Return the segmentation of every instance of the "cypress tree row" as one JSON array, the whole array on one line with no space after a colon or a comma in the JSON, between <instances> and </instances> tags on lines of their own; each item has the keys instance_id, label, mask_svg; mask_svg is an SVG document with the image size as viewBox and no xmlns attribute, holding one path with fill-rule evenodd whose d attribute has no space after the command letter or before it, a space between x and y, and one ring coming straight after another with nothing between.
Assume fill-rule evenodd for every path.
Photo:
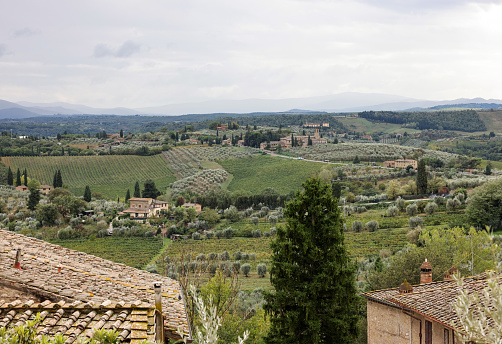
<instances>
[{"instance_id":1,"label":"cypress tree row","mask_svg":"<svg viewBox=\"0 0 502 344\"><path fill-rule=\"evenodd\" d=\"M343 222L337 200L332 196L331 186L316 178L310 178L303 184L304 192L297 192L295 199L287 203L284 213L288 220L285 227L278 227L276 239L271 243L272 251L270 277L275 292L266 292L264 309L270 317L271 324L269 332L265 339L266 344L314 343L339 344L355 343L358 332L358 298L355 282L355 266L351 261L344 242Z\"/></svg>"}]
</instances>

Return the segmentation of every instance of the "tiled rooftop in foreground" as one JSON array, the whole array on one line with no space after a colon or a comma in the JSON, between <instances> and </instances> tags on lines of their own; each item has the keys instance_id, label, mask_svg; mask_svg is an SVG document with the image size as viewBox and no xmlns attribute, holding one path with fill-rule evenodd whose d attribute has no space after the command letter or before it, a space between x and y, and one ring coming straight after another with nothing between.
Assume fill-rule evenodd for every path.
<instances>
[{"instance_id":1,"label":"tiled rooftop in foreground","mask_svg":"<svg viewBox=\"0 0 502 344\"><path fill-rule=\"evenodd\" d=\"M117 311L122 308L118 315L113 311L114 317L127 311L131 317L134 308L148 309L154 309L154 297L153 282L162 282L162 309L164 316L164 324L165 330L174 335L180 329L184 334L189 335L190 331L180 284L174 280L97 257L8 231L0 230L0 303L3 298L2 294L7 295L6 290L14 290L21 295L29 295L36 296L33 301L38 302L48 300L54 303L64 301L65 307L80 301L79 308L84 304L88 305L86 309L92 308L96 305L118 305ZM18 248L21 253L20 265L22 270L13 268ZM102 312L96 312L93 321L100 317ZM0 323L5 316L3 307L0 316ZM86 312L79 312L79 320L81 315Z\"/></svg>"}]
</instances>

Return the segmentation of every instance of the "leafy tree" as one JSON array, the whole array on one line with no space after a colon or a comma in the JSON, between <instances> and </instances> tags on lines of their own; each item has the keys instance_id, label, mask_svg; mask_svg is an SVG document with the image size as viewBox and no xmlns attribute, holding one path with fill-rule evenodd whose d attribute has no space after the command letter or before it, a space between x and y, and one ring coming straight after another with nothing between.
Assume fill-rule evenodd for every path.
<instances>
[{"instance_id":1,"label":"leafy tree","mask_svg":"<svg viewBox=\"0 0 502 344\"><path fill-rule=\"evenodd\" d=\"M57 205L50 203L46 203L48 204L39 204L36 211L36 216L37 220L44 224L51 226L53 225L59 214Z\"/></svg>"},{"instance_id":2,"label":"leafy tree","mask_svg":"<svg viewBox=\"0 0 502 344\"><path fill-rule=\"evenodd\" d=\"M16 186L18 186L22 185L21 178L21 174L19 168L17 169L16 178Z\"/></svg>"},{"instance_id":3,"label":"leafy tree","mask_svg":"<svg viewBox=\"0 0 502 344\"><path fill-rule=\"evenodd\" d=\"M235 206L230 206L230 207L224 210L224 217L230 221L232 222L236 222L240 220L241 219L241 215Z\"/></svg>"},{"instance_id":4,"label":"leafy tree","mask_svg":"<svg viewBox=\"0 0 502 344\"><path fill-rule=\"evenodd\" d=\"M185 205L185 198L183 196L179 196L177 199L176 204L177 207L181 207L184 203Z\"/></svg>"},{"instance_id":5,"label":"leafy tree","mask_svg":"<svg viewBox=\"0 0 502 344\"><path fill-rule=\"evenodd\" d=\"M427 173L425 163L423 159L420 159L419 163L418 164L416 182L417 187L419 195L420 194L425 194L427 191Z\"/></svg>"},{"instance_id":6,"label":"leafy tree","mask_svg":"<svg viewBox=\"0 0 502 344\"><path fill-rule=\"evenodd\" d=\"M491 162L488 162L485 169L484 174L487 175L491 175L492 173L492 166Z\"/></svg>"},{"instance_id":7,"label":"leafy tree","mask_svg":"<svg viewBox=\"0 0 502 344\"><path fill-rule=\"evenodd\" d=\"M214 227L219 220L220 220L220 216L216 210L205 207L199 216L199 219L202 220L206 221L210 227L210 228Z\"/></svg>"},{"instance_id":8,"label":"leafy tree","mask_svg":"<svg viewBox=\"0 0 502 344\"><path fill-rule=\"evenodd\" d=\"M65 196L70 195L68 196L73 196L73 194L68 190L64 188L55 188L48 193L47 196L51 202L53 202L55 198L59 197L60 196Z\"/></svg>"},{"instance_id":9,"label":"leafy tree","mask_svg":"<svg viewBox=\"0 0 502 344\"><path fill-rule=\"evenodd\" d=\"M136 181L134 188L134 192L133 197L137 198L141 197L140 186L138 181Z\"/></svg>"},{"instance_id":10,"label":"leafy tree","mask_svg":"<svg viewBox=\"0 0 502 344\"><path fill-rule=\"evenodd\" d=\"M334 198L336 199L340 199L341 195L341 183L334 181L332 184L332 193Z\"/></svg>"},{"instance_id":11,"label":"leafy tree","mask_svg":"<svg viewBox=\"0 0 502 344\"><path fill-rule=\"evenodd\" d=\"M7 184L9 185L13 185L14 181L13 180L13 174L11 169L9 166L8 170L7 179Z\"/></svg>"},{"instance_id":12,"label":"leafy tree","mask_svg":"<svg viewBox=\"0 0 502 344\"><path fill-rule=\"evenodd\" d=\"M131 197L130 195L130 191L128 188L126 194L125 199L125 203L127 203Z\"/></svg>"},{"instance_id":13,"label":"leafy tree","mask_svg":"<svg viewBox=\"0 0 502 344\"><path fill-rule=\"evenodd\" d=\"M28 199L27 206L30 210L34 211L39 203L41 197L40 194L40 190L37 188L30 188L29 191L30 193Z\"/></svg>"},{"instance_id":14,"label":"leafy tree","mask_svg":"<svg viewBox=\"0 0 502 344\"><path fill-rule=\"evenodd\" d=\"M353 160L354 165L355 164L359 164L360 163L360 159L357 154Z\"/></svg>"},{"instance_id":15,"label":"leafy tree","mask_svg":"<svg viewBox=\"0 0 502 344\"><path fill-rule=\"evenodd\" d=\"M87 186L85 187L84 196L84 201L89 202L90 202L92 198L92 194L89 186Z\"/></svg>"},{"instance_id":16,"label":"leafy tree","mask_svg":"<svg viewBox=\"0 0 502 344\"><path fill-rule=\"evenodd\" d=\"M120 138L123 138L124 134L123 129L121 129L119 134Z\"/></svg>"},{"instance_id":17,"label":"leafy tree","mask_svg":"<svg viewBox=\"0 0 502 344\"><path fill-rule=\"evenodd\" d=\"M297 192L295 198L287 204L284 213L287 218L287 226L277 228L277 238L271 243L272 253L270 276L275 292L269 292L265 294L266 303L264 309L271 317L271 328L265 340L266 343L354 343L358 332L357 324L358 320L357 310L358 298L355 283L355 267L351 262L344 243L343 223L337 201L333 198L331 187L317 178L310 178L303 184L304 192Z\"/></svg>"},{"instance_id":18,"label":"leafy tree","mask_svg":"<svg viewBox=\"0 0 502 344\"><path fill-rule=\"evenodd\" d=\"M485 184L475 189L473 193L469 196L470 201L466 209L466 214L468 219L471 224L482 229L485 226L490 226L491 230L497 231L502 229L502 179L500 179L495 181Z\"/></svg>"},{"instance_id":19,"label":"leafy tree","mask_svg":"<svg viewBox=\"0 0 502 344\"><path fill-rule=\"evenodd\" d=\"M85 202L71 194L69 195L62 195L54 198L53 203L57 205L60 214L64 217L71 215L77 215L81 210L85 209Z\"/></svg>"},{"instance_id":20,"label":"leafy tree","mask_svg":"<svg viewBox=\"0 0 502 344\"><path fill-rule=\"evenodd\" d=\"M155 183L154 181L149 179L144 182L144 188L142 193L142 197L145 198L156 198L161 194L156 187Z\"/></svg>"},{"instance_id":21,"label":"leafy tree","mask_svg":"<svg viewBox=\"0 0 502 344\"><path fill-rule=\"evenodd\" d=\"M251 265L248 263L244 264L243 264L240 269L244 276L247 277L248 277L251 270Z\"/></svg>"},{"instance_id":22,"label":"leafy tree","mask_svg":"<svg viewBox=\"0 0 502 344\"><path fill-rule=\"evenodd\" d=\"M419 267L427 257L432 267L433 281L442 280L444 272L448 270L455 264L463 275L471 276L494 268L496 263L493 259L493 255L497 247L490 244L490 239L486 231L477 231L473 228L467 230L456 227L451 229L436 229L420 232L419 237L420 246L410 244L389 259L388 266L380 272L373 271L368 277L371 289L381 289L397 287L406 280L411 284L420 284Z\"/></svg>"}]
</instances>

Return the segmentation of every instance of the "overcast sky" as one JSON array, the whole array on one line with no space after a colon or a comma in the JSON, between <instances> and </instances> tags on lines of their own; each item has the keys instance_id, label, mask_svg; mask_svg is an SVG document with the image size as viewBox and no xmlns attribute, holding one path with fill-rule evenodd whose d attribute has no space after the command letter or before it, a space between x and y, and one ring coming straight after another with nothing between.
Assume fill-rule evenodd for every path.
<instances>
[{"instance_id":1,"label":"overcast sky","mask_svg":"<svg viewBox=\"0 0 502 344\"><path fill-rule=\"evenodd\" d=\"M348 92L385 93L432 100L452 99L466 97L502 98L502 0L255 0L251 1L231 0L104 0L69 1L65 0L21 0L4 2L0 15L0 99L11 101L54 102L61 101L99 107L141 107L219 99L240 99L257 98L272 99L317 96Z\"/></svg>"}]
</instances>

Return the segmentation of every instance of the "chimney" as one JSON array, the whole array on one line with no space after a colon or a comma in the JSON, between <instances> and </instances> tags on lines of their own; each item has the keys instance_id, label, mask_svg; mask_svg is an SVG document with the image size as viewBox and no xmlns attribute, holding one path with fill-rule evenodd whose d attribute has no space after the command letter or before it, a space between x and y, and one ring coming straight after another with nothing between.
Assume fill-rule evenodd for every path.
<instances>
[{"instance_id":1,"label":"chimney","mask_svg":"<svg viewBox=\"0 0 502 344\"><path fill-rule=\"evenodd\" d=\"M22 270L20 263L21 257L21 248L17 248L16 258L15 259L15 263L13 267L19 270Z\"/></svg>"},{"instance_id":2,"label":"chimney","mask_svg":"<svg viewBox=\"0 0 502 344\"><path fill-rule=\"evenodd\" d=\"M426 258L425 260L422 264L420 270L421 268L420 277L420 284L431 283L432 281L432 267L430 263L429 263Z\"/></svg>"},{"instance_id":3,"label":"chimney","mask_svg":"<svg viewBox=\"0 0 502 344\"><path fill-rule=\"evenodd\" d=\"M155 324L155 341L158 342L164 343L164 327L162 310L161 295L161 290L162 282L154 282L155 302L155 314L154 318Z\"/></svg>"},{"instance_id":4,"label":"chimney","mask_svg":"<svg viewBox=\"0 0 502 344\"><path fill-rule=\"evenodd\" d=\"M458 269L454 264L449 270L444 273L443 277L443 281L451 281L453 280L453 276L457 273L458 273Z\"/></svg>"},{"instance_id":5,"label":"chimney","mask_svg":"<svg viewBox=\"0 0 502 344\"><path fill-rule=\"evenodd\" d=\"M406 294L411 293L413 292L413 288L406 280L400 285L399 289L399 293L402 294Z\"/></svg>"}]
</instances>

